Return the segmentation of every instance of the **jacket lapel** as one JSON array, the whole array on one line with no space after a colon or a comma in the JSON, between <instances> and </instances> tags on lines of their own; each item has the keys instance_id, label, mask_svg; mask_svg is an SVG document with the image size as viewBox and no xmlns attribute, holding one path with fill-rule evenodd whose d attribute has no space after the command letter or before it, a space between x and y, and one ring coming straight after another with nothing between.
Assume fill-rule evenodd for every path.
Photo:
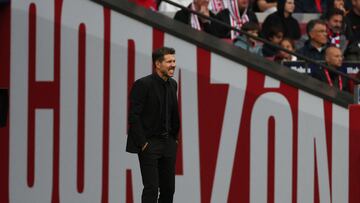
<instances>
[{"instance_id":1,"label":"jacket lapel","mask_svg":"<svg viewBox=\"0 0 360 203\"><path fill-rule=\"evenodd\" d=\"M160 91L157 79L155 75L153 75L153 82L152 86L154 87L152 87L154 90L160 106L160 111L162 108L163 103L161 98L160 95Z\"/></svg>"}]
</instances>

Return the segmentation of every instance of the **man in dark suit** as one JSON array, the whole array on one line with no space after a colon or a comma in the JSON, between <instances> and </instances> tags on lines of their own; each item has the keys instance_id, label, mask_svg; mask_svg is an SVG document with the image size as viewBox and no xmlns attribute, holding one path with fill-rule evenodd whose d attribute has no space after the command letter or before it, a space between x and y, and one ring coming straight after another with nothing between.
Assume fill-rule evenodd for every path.
<instances>
[{"instance_id":1,"label":"man in dark suit","mask_svg":"<svg viewBox=\"0 0 360 203\"><path fill-rule=\"evenodd\" d=\"M159 202L165 203L169 203L173 202L173 196L175 189L175 168L176 152L178 140L178 133L180 126L177 97L177 84L173 77L176 65L175 58L175 49L164 47L154 51L152 54L153 65L155 69L153 74L141 78L134 83L130 94L129 128L126 151L132 153L137 153L138 155L144 188L142 194L142 203L156 203L159 195Z\"/></svg>"}]
</instances>

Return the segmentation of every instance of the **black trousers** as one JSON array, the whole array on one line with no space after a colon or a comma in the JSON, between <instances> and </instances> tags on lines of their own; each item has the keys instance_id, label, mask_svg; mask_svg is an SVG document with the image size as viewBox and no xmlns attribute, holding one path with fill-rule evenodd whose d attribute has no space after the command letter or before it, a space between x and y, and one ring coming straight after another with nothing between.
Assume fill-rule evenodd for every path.
<instances>
[{"instance_id":1,"label":"black trousers","mask_svg":"<svg viewBox=\"0 0 360 203\"><path fill-rule=\"evenodd\" d=\"M174 138L170 137L162 137L154 137L149 140L149 144L144 151L138 154L143 184L144 186L142 193L142 203L172 203L175 190L175 170L176 154L177 144Z\"/></svg>"}]
</instances>

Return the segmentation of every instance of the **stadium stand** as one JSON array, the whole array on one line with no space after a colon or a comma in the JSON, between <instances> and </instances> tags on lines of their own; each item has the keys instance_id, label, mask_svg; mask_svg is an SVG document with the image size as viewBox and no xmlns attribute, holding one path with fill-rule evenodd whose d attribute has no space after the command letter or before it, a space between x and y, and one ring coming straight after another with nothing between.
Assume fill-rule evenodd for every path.
<instances>
[{"instance_id":1,"label":"stadium stand","mask_svg":"<svg viewBox=\"0 0 360 203\"><path fill-rule=\"evenodd\" d=\"M324 18L328 20L326 22L319 19L319 14L301 14L296 17L302 19L306 19L305 21L301 19L301 24L306 25L308 30L306 36L301 38L305 43L300 40L298 44L303 44L301 49L297 51L298 54L291 52L282 51L281 54L287 53L294 59L304 60L308 66L312 66L315 68L327 70L327 67L318 62L325 60L325 50L332 42L336 47L337 39L337 35L330 36L328 33L340 24L342 24L342 22L333 23L328 21L334 20L331 18L334 14L334 9L330 9L324 11L323 19ZM277 60L281 61L280 50L282 50L280 46L279 46L285 32L277 29L276 33L272 33L271 38L269 36L265 39L249 35L249 38L253 38L261 44L263 43L263 47L261 53L265 58L272 60ZM246 42L246 31L239 29L234 29L229 26L227 26L222 25L222 30L218 32L227 33L227 37L229 37L229 30L240 33L240 38L236 38L234 42L239 46L248 50L251 47L243 45L244 39ZM213 24L220 24L217 20L224 22L229 25L229 22L226 22L223 13L225 12L220 12L221 17L209 18ZM266 33L272 32L274 26L264 26L265 22L262 29L266 29ZM350 80L352 79L343 72L335 70L336 74L342 74L342 76ZM346 39L342 39L342 45L346 46ZM280 11L286 1L285 1L280 4ZM256 53L257 48L251 50L252 53ZM333 72L334 68L329 71ZM262 13L258 13L258 15L262 15ZM336 31L340 32L340 28ZM275 36L279 36L277 40ZM299 33L301 30L297 29ZM163 0L167 2L169 0ZM225 9L227 13L229 11ZM276 13L270 15L275 15ZM310 39L307 37L310 36Z\"/></svg>"},{"instance_id":2,"label":"stadium stand","mask_svg":"<svg viewBox=\"0 0 360 203\"><path fill-rule=\"evenodd\" d=\"M328 0L295 0L295 6L296 4L295 12L300 13L321 13L324 11L326 11L329 3Z\"/></svg>"}]
</instances>

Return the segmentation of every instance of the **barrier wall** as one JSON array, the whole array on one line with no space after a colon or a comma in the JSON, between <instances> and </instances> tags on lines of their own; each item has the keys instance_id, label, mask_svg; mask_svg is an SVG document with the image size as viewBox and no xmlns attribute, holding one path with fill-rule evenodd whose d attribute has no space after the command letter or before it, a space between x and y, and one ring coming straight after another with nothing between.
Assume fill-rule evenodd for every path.
<instances>
[{"instance_id":1,"label":"barrier wall","mask_svg":"<svg viewBox=\"0 0 360 203\"><path fill-rule=\"evenodd\" d=\"M6 128L0 129L0 203L43 203L140 202L141 180L137 156L125 152L127 121L127 96L134 80L151 73L151 51L164 45L176 48L177 69L176 78L179 84L179 101L181 112L181 139L177 153L175 202L203 203L242 202L289 202L308 203L312 202L355 203L360 202L359 156L360 134L360 109L356 105L346 109L332 100L328 100L266 75L258 69L248 67L218 53L195 44L90 1L82 0L56 0L52 1L32 0L11 0L11 7L1 8L1 44L0 53L1 65L0 86L10 88L10 105L9 122Z\"/></svg>"}]
</instances>

